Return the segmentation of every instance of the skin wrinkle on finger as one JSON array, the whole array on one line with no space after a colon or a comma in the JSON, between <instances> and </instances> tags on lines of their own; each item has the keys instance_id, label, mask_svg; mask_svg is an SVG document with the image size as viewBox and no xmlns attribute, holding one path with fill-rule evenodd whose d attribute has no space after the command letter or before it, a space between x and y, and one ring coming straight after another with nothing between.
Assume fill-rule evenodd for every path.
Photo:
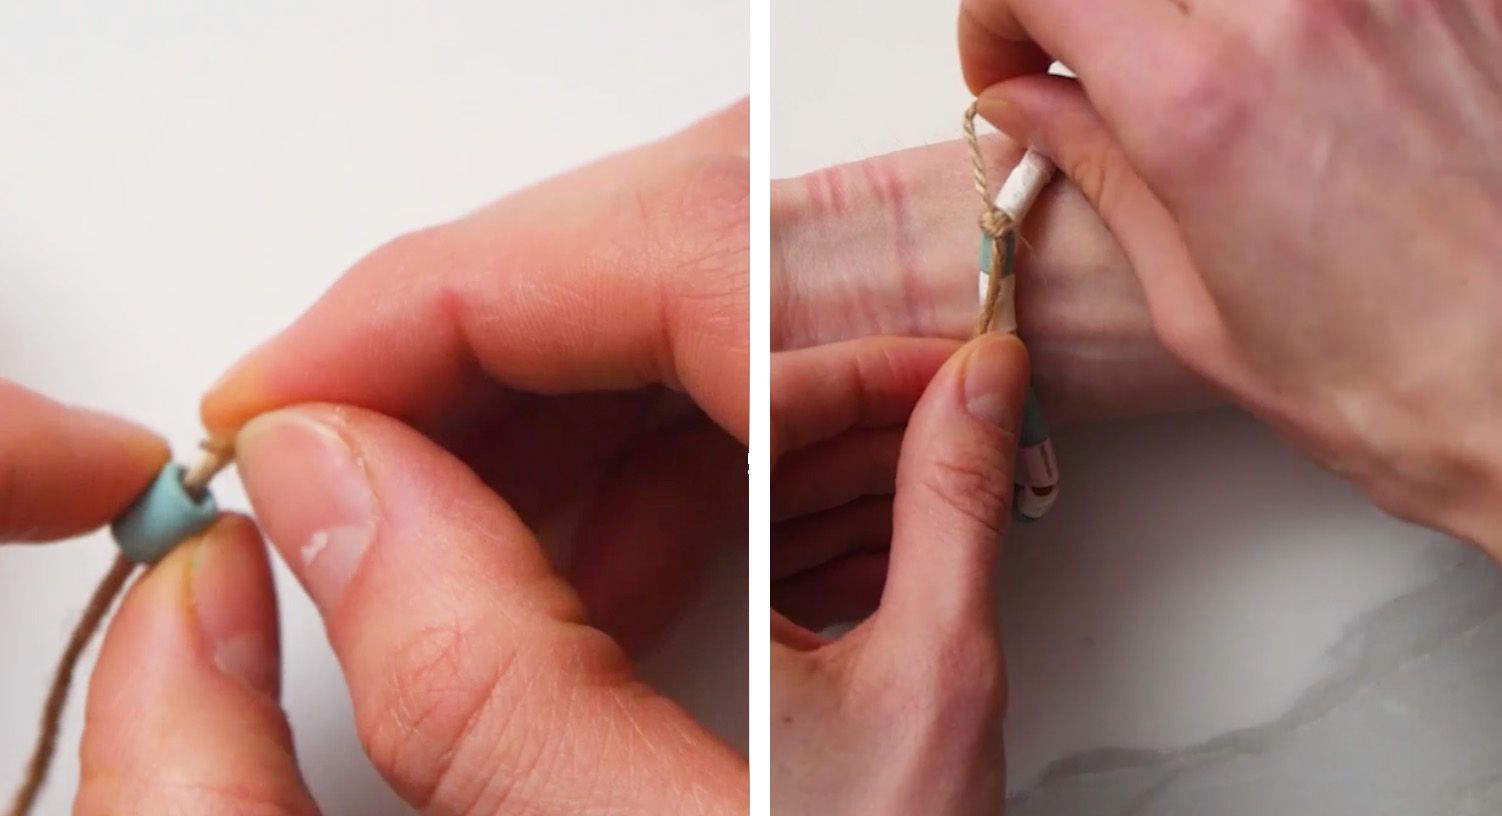
<instances>
[{"instance_id":1,"label":"skin wrinkle on finger","mask_svg":"<svg viewBox=\"0 0 1502 816\"><path fill-rule=\"evenodd\" d=\"M930 384L913 415L899 465L893 509L892 562L881 605L889 614L927 622L939 635L949 627L977 625L977 614L989 620L990 610L980 608L989 595L998 539L1007 526L1017 434L1027 382L1027 351L1015 336L992 332L971 341L950 360ZM987 382L991 393L986 398L1010 406L1011 420L1003 426L976 416L968 406L967 385ZM937 539L949 542L942 550L925 547L923 543Z\"/></svg>"}]
</instances>

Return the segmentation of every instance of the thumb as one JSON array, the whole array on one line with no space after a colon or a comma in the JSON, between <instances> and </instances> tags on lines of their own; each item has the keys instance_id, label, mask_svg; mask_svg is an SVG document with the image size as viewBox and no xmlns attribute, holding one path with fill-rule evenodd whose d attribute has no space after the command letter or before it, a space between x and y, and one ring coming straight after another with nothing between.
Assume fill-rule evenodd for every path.
<instances>
[{"instance_id":1,"label":"thumb","mask_svg":"<svg viewBox=\"0 0 1502 816\"><path fill-rule=\"evenodd\" d=\"M367 754L400 794L430 813L492 812L497 809L530 814L676 812L684 800L738 802L745 797L745 762L678 707L643 684L619 646L585 623L582 602L557 574L532 533L507 503L450 453L396 420L362 409L310 404L264 414L247 424L237 439L237 461L249 497L270 538L320 610L351 694L357 729Z\"/></svg>"},{"instance_id":2,"label":"thumb","mask_svg":"<svg viewBox=\"0 0 1502 816\"><path fill-rule=\"evenodd\" d=\"M1014 335L990 332L971 341L950 359L929 385L909 421L900 456L893 509L893 533L888 577L875 626L892 625L934 633L973 629L977 620L989 621L992 615L991 587L998 542L1007 528L1013 485L1013 467L1028 378L1026 350Z\"/></svg>"}]
</instances>

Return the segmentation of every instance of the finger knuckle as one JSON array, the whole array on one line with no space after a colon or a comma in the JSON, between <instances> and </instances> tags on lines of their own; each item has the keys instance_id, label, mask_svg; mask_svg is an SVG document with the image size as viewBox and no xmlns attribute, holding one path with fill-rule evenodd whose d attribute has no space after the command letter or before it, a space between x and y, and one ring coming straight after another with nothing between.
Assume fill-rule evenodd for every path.
<instances>
[{"instance_id":1,"label":"finger knuckle","mask_svg":"<svg viewBox=\"0 0 1502 816\"><path fill-rule=\"evenodd\" d=\"M703 272L714 269L744 267L749 245L749 161L745 156L711 151L679 158L660 172L640 179L636 193L639 214L654 241L672 254L675 266L687 272Z\"/></svg>"},{"instance_id":2,"label":"finger knuckle","mask_svg":"<svg viewBox=\"0 0 1502 816\"><path fill-rule=\"evenodd\" d=\"M505 804L521 813L561 770L575 763L572 743L555 739L549 728L570 718L577 697L566 688L586 677L604 687L625 682L631 669L622 652L605 634L586 626L570 624L565 632L541 641L522 636L504 641L484 636L475 626L435 626L413 634L393 652L387 675L356 703L356 719L361 741L373 762L404 797L423 806L440 805L445 812L496 812Z\"/></svg>"},{"instance_id":3,"label":"finger knuckle","mask_svg":"<svg viewBox=\"0 0 1502 816\"><path fill-rule=\"evenodd\" d=\"M746 344L746 305L749 301L749 165L743 156L712 152L683 159L659 177L642 183L647 186L638 194L646 231L648 256L642 262L665 278L662 323L678 334L662 345L677 354L706 342ZM664 360L665 371L677 371L680 360Z\"/></svg>"},{"instance_id":4,"label":"finger knuckle","mask_svg":"<svg viewBox=\"0 0 1502 816\"><path fill-rule=\"evenodd\" d=\"M488 737L498 737L506 730L504 709L491 706L503 685L527 682L519 674L515 653L481 655L463 626L427 627L412 634L391 653L386 675L371 687L371 692L356 699L356 720L360 739L371 759L403 795L415 801L430 801L461 759L467 743L482 724Z\"/></svg>"}]
</instances>

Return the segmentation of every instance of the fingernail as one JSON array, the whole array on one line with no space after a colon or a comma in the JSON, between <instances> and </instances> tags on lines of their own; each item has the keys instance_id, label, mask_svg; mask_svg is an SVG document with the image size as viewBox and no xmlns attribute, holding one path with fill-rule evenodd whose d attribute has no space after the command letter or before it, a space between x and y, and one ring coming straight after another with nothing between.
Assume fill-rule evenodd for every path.
<instances>
[{"instance_id":1,"label":"fingernail","mask_svg":"<svg viewBox=\"0 0 1502 816\"><path fill-rule=\"evenodd\" d=\"M977 113L999 131L1018 142L1027 143L1030 137L1030 127L1021 110L1006 97L1001 91L992 89L977 98Z\"/></svg>"},{"instance_id":2,"label":"fingernail","mask_svg":"<svg viewBox=\"0 0 1502 816\"><path fill-rule=\"evenodd\" d=\"M1016 347L1017 341L1006 334L992 333L977 340L965 364L964 373L964 397L967 410L979 419L1008 430L1016 429L1017 421L1018 382L1025 374Z\"/></svg>"},{"instance_id":3,"label":"fingernail","mask_svg":"<svg viewBox=\"0 0 1502 816\"><path fill-rule=\"evenodd\" d=\"M216 668L274 699L279 696L279 663L274 614L269 596L270 578L260 543L248 521L240 518L223 518L194 544L190 574L190 599L198 627ZM259 581L247 580L258 574Z\"/></svg>"},{"instance_id":4,"label":"fingernail","mask_svg":"<svg viewBox=\"0 0 1502 816\"><path fill-rule=\"evenodd\" d=\"M341 421L333 409L297 408L268 413L248 423L237 438L237 464L246 490L262 526L314 601L326 613L335 607L364 556L373 537L376 521L376 504L364 468L337 426Z\"/></svg>"},{"instance_id":5,"label":"fingernail","mask_svg":"<svg viewBox=\"0 0 1502 816\"><path fill-rule=\"evenodd\" d=\"M254 362L259 356L255 350L238 360L222 373L204 393L200 406L200 411L206 428L215 433L231 432L239 427L248 417L244 415L245 404L256 392L254 370Z\"/></svg>"}]
</instances>

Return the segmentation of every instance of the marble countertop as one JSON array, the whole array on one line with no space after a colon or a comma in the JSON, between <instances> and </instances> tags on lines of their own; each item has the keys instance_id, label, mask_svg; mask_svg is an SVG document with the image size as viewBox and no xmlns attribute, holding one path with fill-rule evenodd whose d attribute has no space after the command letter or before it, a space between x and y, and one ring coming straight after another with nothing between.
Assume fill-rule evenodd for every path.
<instances>
[{"instance_id":1,"label":"marble countertop","mask_svg":"<svg viewBox=\"0 0 1502 816\"><path fill-rule=\"evenodd\" d=\"M1384 517L1353 489L1301 460L1250 419L1227 410L1063 432L1058 441L1068 492L1053 515L1007 542L1003 617L1012 687L1007 731L1012 816L1220 814L1394 814L1481 814L1502 811L1502 572L1478 551L1449 538Z\"/></svg>"}]
</instances>

